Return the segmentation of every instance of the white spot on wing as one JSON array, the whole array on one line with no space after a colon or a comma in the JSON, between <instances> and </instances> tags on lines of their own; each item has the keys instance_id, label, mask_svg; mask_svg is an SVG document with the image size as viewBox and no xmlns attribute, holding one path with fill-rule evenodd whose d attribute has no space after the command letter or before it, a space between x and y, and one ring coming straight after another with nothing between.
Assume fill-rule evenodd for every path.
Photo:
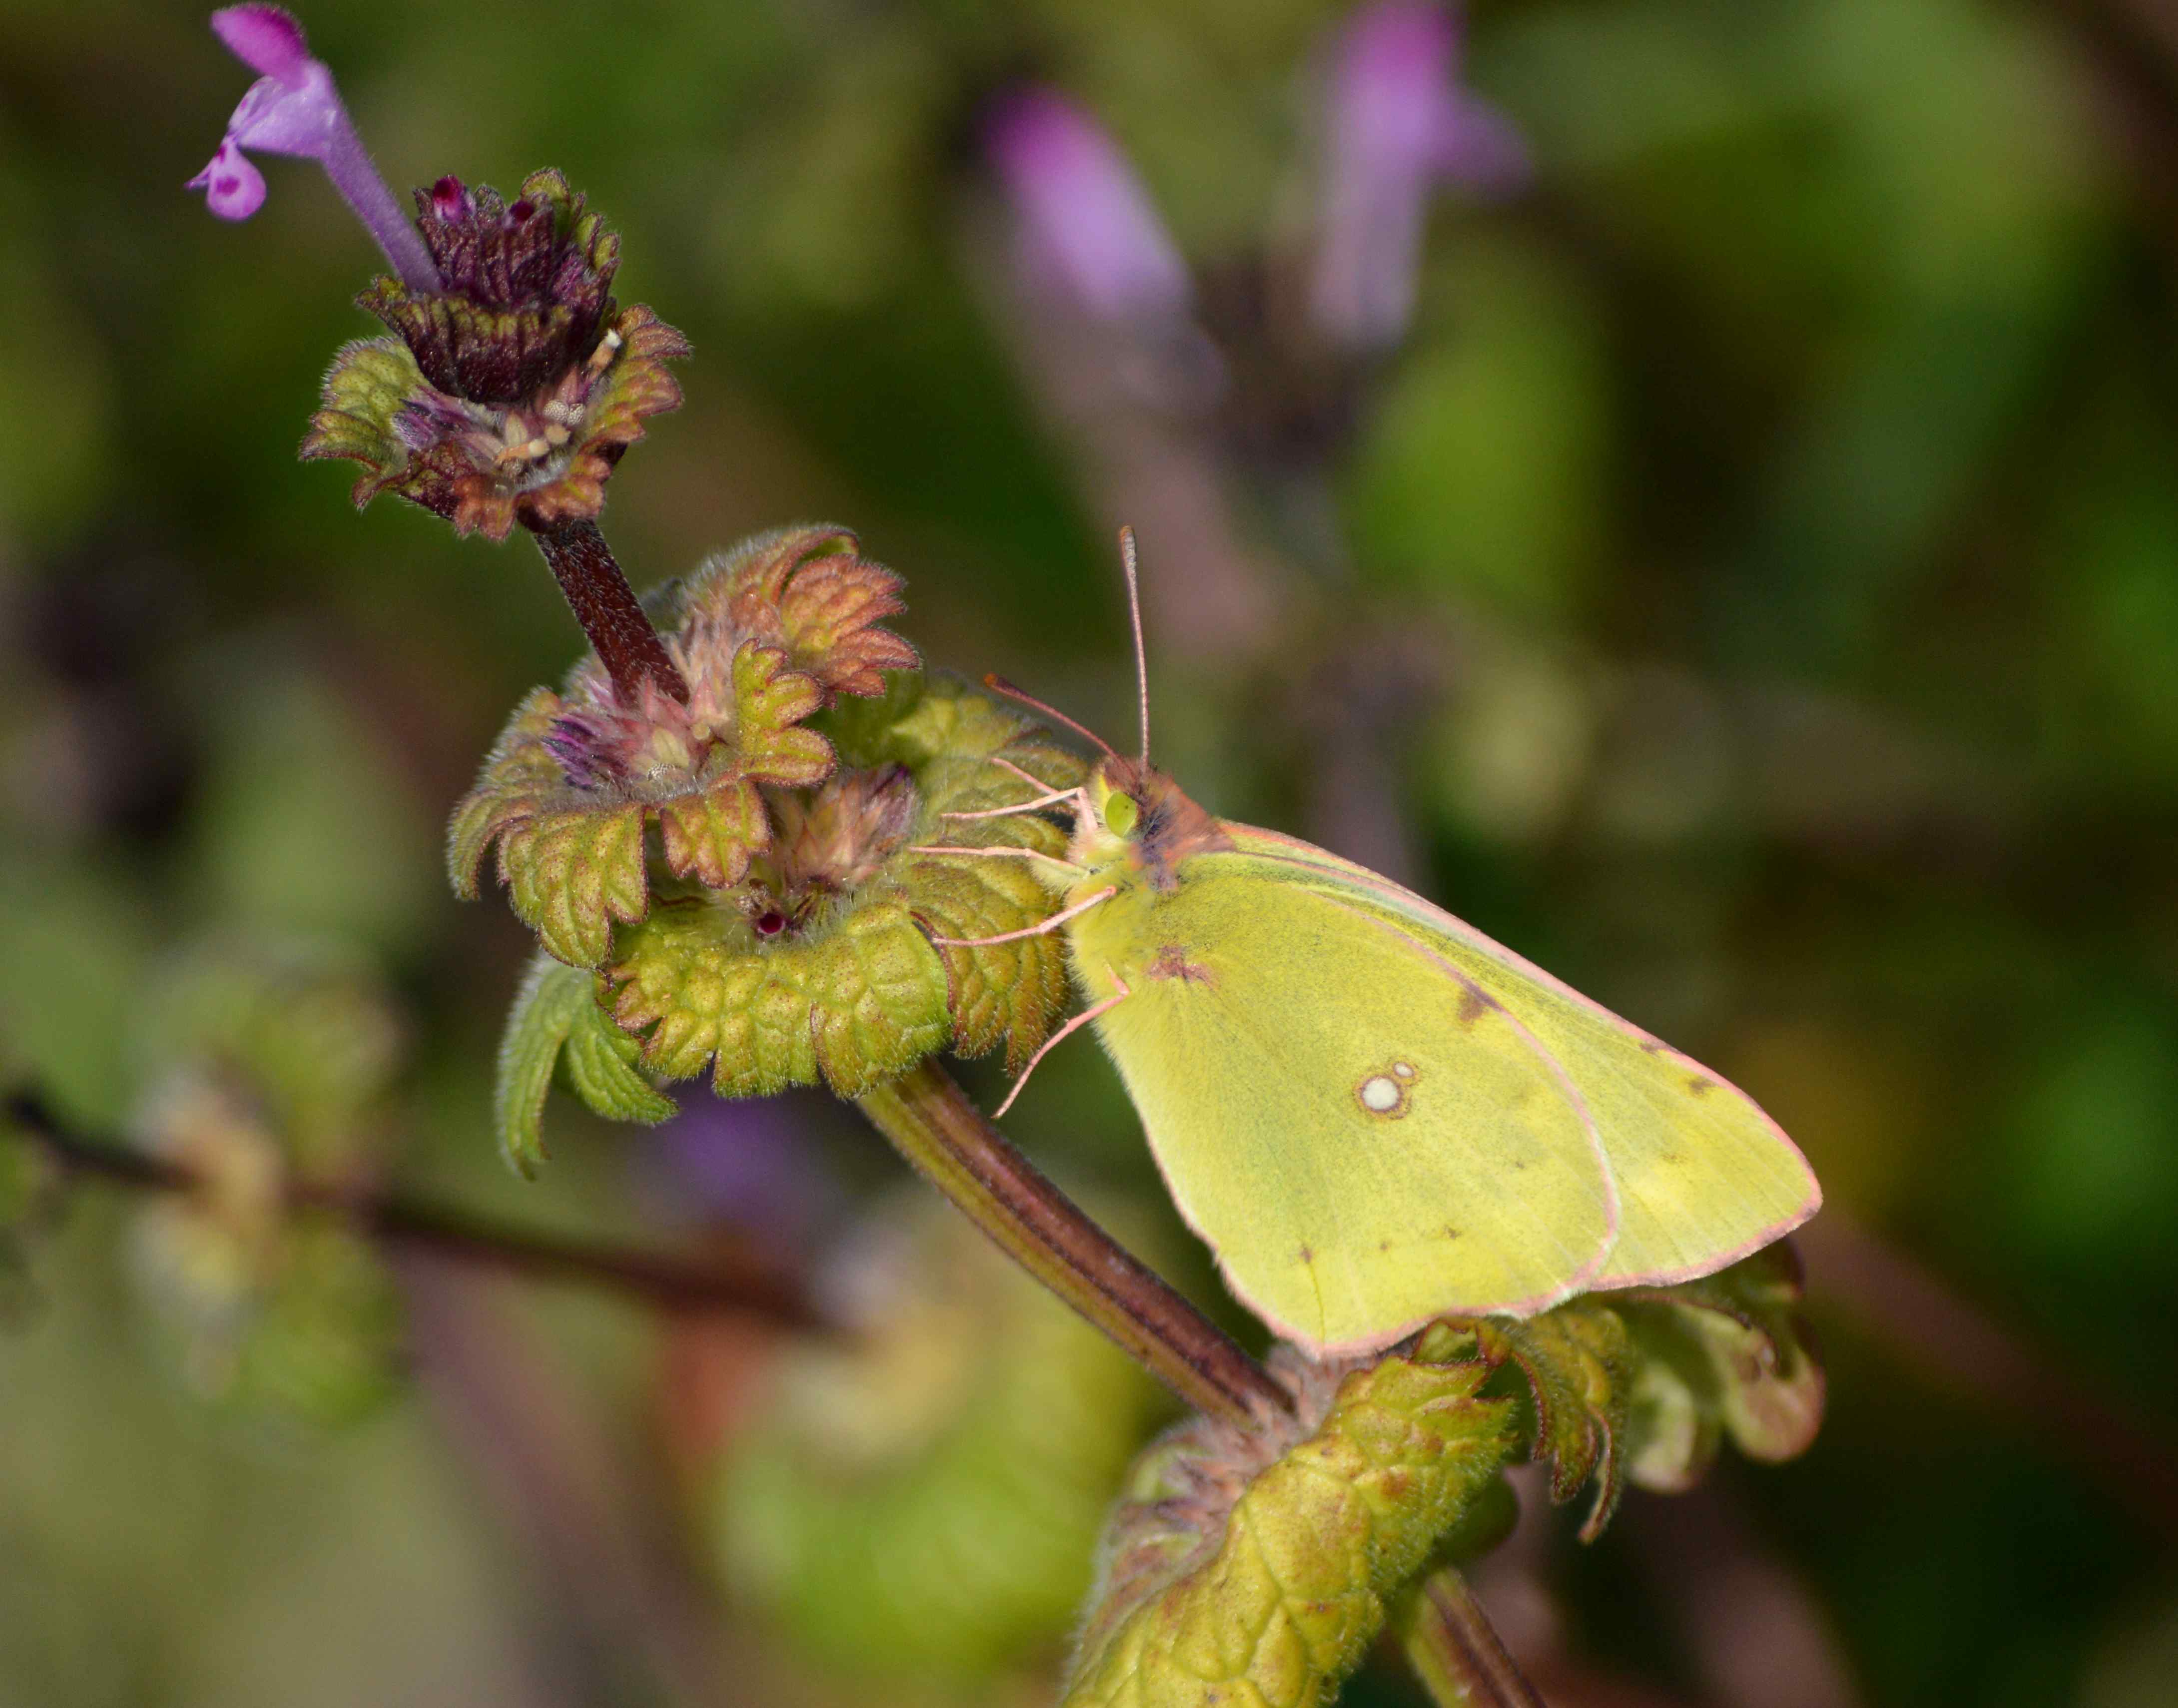
<instances>
[{"instance_id":1,"label":"white spot on wing","mask_svg":"<svg viewBox=\"0 0 2178 1708\"><path fill-rule=\"evenodd\" d=\"M1403 1089L1391 1077L1379 1074L1365 1080L1359 1088L1358 1094L1364 1107L1375 1113L1384 1114L1396 1109L1403 1100Z\"/></svg>"}]
</instances>

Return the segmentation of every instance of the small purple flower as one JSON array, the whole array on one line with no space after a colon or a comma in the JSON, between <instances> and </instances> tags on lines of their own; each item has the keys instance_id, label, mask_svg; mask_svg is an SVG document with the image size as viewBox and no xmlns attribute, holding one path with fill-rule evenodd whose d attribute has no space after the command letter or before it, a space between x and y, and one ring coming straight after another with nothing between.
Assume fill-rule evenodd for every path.
<instances>
[{"instance_id":1,"label":"small purple flower","mask_svg":"<svg viewBox=\"0 0 2178 1708\"><path fill-rule=\"evenodd\" d=\"M1190 289L1185 265L1140 181L1115 144L1090 117L1051 91L1031 87L1006 96L992 112L985 128L986 145L1012 201L1031 259L1059 278L1081 306L1100 319L1152 322L1181 319L1190 309Z\"/></svg>"},{"instance_id":2,"label":"small purple flower","mask_svg":"<svg viewBox=\"0 0 2178 1708\"><path fill-rule=\"evenodd\" d=\"M840 1210L840 1191L813 1145L811 1132L793 1099L776 1097L725 1101L699 1089L685 1099L682 1112L659 1127L637 1154L636 1180L639 1196L668 1224L732 1225L783 1257L804 1255L820 1227Z\"/></svg>"},{"instance_id":3,"label":"small purple flower","mask_svg":"<svg viewBox=\"0 0 2178 1708\"><path fill-rule=\"evenodd\" d=\"M1451 13L1420 0L1381 0L1356 14L1343 32L1330 81L1326 178L1312 297L1312 314L1322 331L1347 346L1381 348L1403 336L1412 313L1427 199L1435 185L1451 182L1489 195L1507 194L1524 185L1530 169L1526 149L1509 122L1456 84L1460 28Z\"/></svg>"},{"instance_id":4,"label":"small purple flower","mask_svg":"<svg viewBox=\"0 0 2178 1708\"><path fill-rule=\"evenodd\" d=\"M397 274L412 290L437 292L442 281L430 254L371 162L348 117L328 68L309 56L303 29L291 14L274 4L252 3L225 8L211 14L211 27L232 52L260 74L235 110L214 158L187 187L205 189L211 212L228 220L246 220L261 206L266 193L263 177L244 150L316 159L381 248Z\"/></svg>"}]
</instances>

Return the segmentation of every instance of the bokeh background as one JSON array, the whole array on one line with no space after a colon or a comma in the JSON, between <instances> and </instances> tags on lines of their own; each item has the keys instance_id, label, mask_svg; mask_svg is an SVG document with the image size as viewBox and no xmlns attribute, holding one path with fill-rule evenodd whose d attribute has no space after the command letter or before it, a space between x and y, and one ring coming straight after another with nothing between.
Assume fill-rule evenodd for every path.
<instances>
[{"instance_id":1,"label":"bokeh background","mask_svg":"<svg viewBox=\"0 0 2178 1708\"><path fill-rule=\"evenodd\" d=\"M1832 1410L1805 1459L1628 1507L1593 1549L1540 1505L1481 1581L1505 1635L1562 1704L2167 1705L2178 1693L2178 28L2155 0L1497 0L1469 16L1463 79L1524 141L1529 177L1432 195L1410 320L1363 353L1327 347L1296 308L1322 211L1337 7L1298 0L566 5L316 0L304 20L396 184L563 167L626 237L619 291L688 330L687 402L627 460L605 525L639 586L757 529L812 516L846 522L910 581L907 631L934 664L1006 673L1114 733L1131 727L1132 684L1111 527L1141 530L1161 755L1213 810L1299 832L1393 872L1744 1084L1802 1141L1832 1205L1804 1241ZM753 1241L884 1329L856 1357L446 1259L320 1252L293 1307L267 1305L231 1250L96 1186L34 1220L0 1352L0 1704L1030 1703L1045 1698L1103 1503L1160 1400L918 1198L874 1136L816 1098L610 1131L555 1099L544 1178L515 1181L489 1140L492 1056L528 938L498 905L457 906L439 876L438 828L514 700L572 662L579 637L531 547L466 542L390 500L356 516L341 471L293 460L318 380L378 259L313 167L271 161L265 211L227 227L183 191L249 79L183 4L6 0L0 44L0 1061L76 1123L116 1138L175 1123L173 1066L270 1026L340 1165L478 1217L666 1248ZM1033 248L992 159L993 101L1030 83L1061 92L1125 157L1193 275L1181 296L1101 317ZM1045 1066L1009 1127L1207 1301L1216 1285L1166 1209L1111 1072L1086 1043ZM1349 1701L1415 1700L1389 1666L1356 1678Z\"/></svg>"}]
</instances>

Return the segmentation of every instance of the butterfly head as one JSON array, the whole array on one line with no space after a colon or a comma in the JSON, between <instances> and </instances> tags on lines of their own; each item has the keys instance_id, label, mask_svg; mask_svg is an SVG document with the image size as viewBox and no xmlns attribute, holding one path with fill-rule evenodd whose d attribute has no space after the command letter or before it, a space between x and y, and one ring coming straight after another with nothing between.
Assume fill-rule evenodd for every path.
<instances>
[{"instance_id":1,"label":"butterfly head","mask_svg":"<svg viewBox=\"0 0 2178 1708\"><path fill-rule=\"evenodd\" d=\"M1138 761L1109 754L1096 765L1085 787L1085 807L1076 824L1071 858L1098 871L1118 865L1143 874L1157 889L1174 888L1179 864L1193 854L1231 846L1215 819L1190 799L1169 776Z\"/></svg>"}]
</instances>

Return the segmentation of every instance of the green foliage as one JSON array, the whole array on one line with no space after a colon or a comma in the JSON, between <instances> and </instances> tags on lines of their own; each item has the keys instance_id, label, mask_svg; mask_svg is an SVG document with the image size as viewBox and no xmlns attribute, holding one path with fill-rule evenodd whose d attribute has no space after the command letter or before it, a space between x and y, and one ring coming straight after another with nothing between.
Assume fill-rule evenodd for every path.
<instances>
[{"instance_id":1,"label":"green foliage","mask_svg":"<svg viewBox=\"0 0 2178 1708\"><path fill-rule=\"evenodd\" d=\"M1138 1463L1103 1542L1097 1579L1063 1694L1069 1708L1103 1704L1164 1708L1237 1700L1302 1708L1326 1701L1382 1628L1390 1599L1518 1450L1517 1409L1480 1393L1489 1372L1466 1340L1465 1356L1439 1361L1389 1356L1371 1367L1293 1367L1299 1413L1291 1427L1245 1432L1199 1418L1170 1432Z\"/></svg>"},{"instance_id":2,"label":"green foliage","mask_svg":"<svg viewBox=\"0 0 2178 1708\"><path fill-rule=\"evenodd\" d=\"M1660 1492L1681 1492L1699 1481L1727 1436L1748 1459L1775 1463L1795 1457L1810 1445L1822 1417L1824 1376L1797 1312L1803 1284L1790 1241L1781 1241L1714 1275L1666 1289L1638 1289L1584 1296L1536 1318L1474 1324L1486 1361L1518 1367L1533 1412L1531 1457L1550 1465L1552 1499L1567 1503L1593 1480L1595 1498L1579 1534L1591 1542L1608 1523L1627 1482Z\"/></svg>"},{"instance_id":3,"label":"green foliage","mask_svg":"<svg viewBox=\"0 0 2178 1708\"><path fill-rule=\"evenodd\" d=\"M28 1249L58 1181L44 1147L28 1135L18 1133L4 1115L0 1115L0 1327L25 1318L37 1296Z\"/></svg>"},{"instance_id":4,"label":"green foliage","mask_svg":"<svg viewBox=\"0 0 2178 1708\"><path fill-rule=\"evenodd\" d=\"M1583 1541L1592 1541L1609 1522L1623 1488L1621 1456L1627 1430L1635 1361L1624 1320L1611 1306L1585 1298L1529 1321L1480 1323L1476 1330L1485 1360L1495 1365L1511 1360L1526 1378L1535 1416L1530 1456L1550 1465L1552 1500L1565 1503L1594 1477L1596 1497L1580 1531Z\"/></svg>"},{"instance_id":5,"label":"green foliage","mask_svg":"<svg viewBox=\"0 0 2178 1708\"><path fill-rule=\"evenodd\" d=\"M1098 1578L1070 1670L1065 1702L1162 1708L1241 1700L1301 1708L1327 1701L1426 1565L1469 1558L1495 1546L1512 1524L1502 1468L1524 1456L1549 1465L1552 1499L1566 1503L1593 1480L1595 1492L1581 1536L1593 1541L1614 1512L1625 1482L1672 1491L1692 1485L1727 1434L1749 1458L1776 1461L1805 1449L1820 1418L1823 1382L1796 1315L1800 1275L1788 1246L1779 1244L1715 1276L1676 1287L1584 1296L1533 1319L1442 1323L1379 1362L1276 1364L1296 1396L1295 1416L1247 1431L1198 1418L1174 1430L1141 1459L1105 1534Z\"/></svg>"},{"instance_id":6,"label":"green foliage","mask_svg":"<svg viewBox=\"0 0 2178 1708\"><path fill-rule=\"evenodd\" d=\"M1781 1241L1716 1274L1668 1289L1628 1291L1622 1307L1640 1359L1633 1399L1626 1474L1640 1487L1667 1492L1690 1487L1714 1459L1720 1438L1727 1438L1743 1455L1758 1462L1781 1463L1806 1451L1821 1423L1826 1397L1825 1373L1798 1312L1803 1280L1791 1242Z\"/></svg>"},{"instance_id":7,"label":"green foliage","mask_svg":"<svg viewBox=\"0 0 2178 1708\"><path fill-rule=\"evenodd\" d=\"M599 1005L595 975L541 953L534 958L512 1008L501 1045L494 1100L494 1125L502 1156L521 1174L531 1176L547 1153L542 1133L543 1110L557 1069L588 1109L609 1120L655 1124L676 1112L674 1103L651 1086L634 1066L640 1047Z\"/></svg>"},{"instance_id":8,"label":"green foliage","mask_svg":"<svg viewBox=\"0 0 2178 1708\"><path fill-rule=\"evenodd\" d=\"M296 1181L335 1189L369 1180L379 1162L375 1147L400 1037L385 996L370 980L316 951L245 952L208 949L180 963L149 1003L142 1056L157 1068L134 1121L142 1143L190 1173L190 1189L154 1198L135 1216L137 1269L147 1303L173 1328L178 1359L192 1385L222 1403L334 1427L362 1416L393 1392L402 1331L397 1295L375 1249L330 1214L292 1203Z\"/></svg>"},{"instance_id":9,"label":"green foliage","mask_svg":"<svg viewBox=\"0 0 2178 1708\"><path fill-rule=\"evenodd\" d=\"M368 1157L371 1121L398 1064L403 1039L388 993L369 974L319 948L219 947L201 949L174 963L148 997L142 1042L147 1061L199 1067L239 1086L295 1162L308 1168L342 1167Z\"/></svg>"},{"instance_id":10,"label":"green foliage","mask_svg":"<svg viewBox=\"0 0 2178 1708\"><path fill-rule=\"evenodd\" d=\"M898 577L856 554L853 534L833 527L776 530L711 559L670 594L666 632L692 695L687 706L655 693L640 707L623 707L593 657L576 668L563 695L537 689L517 708L449 826L448 868L457 894L473 898L481 859L495 843L513 909L550 954L574 967L599 967L611 953L614 925L643 919L654 887L645 863L645 824L657 822L662 874L715 891L733 890L772 844L772 824L758 789L820 784L835 768L832 745L806 721L839 696L881 694L884 668L913 665L914 651L877 624L900 609Z\"/></svg>"},{"instance_id":11,"label":"green foliage","mask_svg":"<svg viewBox=\"0 0 2178 1708\"><path fill-rule=\"evenodd\" d=\"M675 894L622 937L610 974L616 1019L643 1039L643 1067L671 1079L710 1070L721 1095L753 1095L821 1081L842 1096L854 1097L939 1048L974 1054L1003 1045L1015 1064L1032 1053L1065 996L1064 950L1054 933L987 944L933 943L933 937L997 937L1038 925L1053 904L1025 859L917 852L928 846L1022 849L1056 855L1064 834L1040 816L948 821L946 813L982 810L1031 798L1034 790L993 757L1054 781L1079 778L1078 763L1038 739L1025 719L949 682L918 694L896 679L886 699L835 723L848 759L876 761L883 768L844 772L811 797L774 796L773 816L793 827L742 898ZM756 914L787 922L767 940L751 922Z\"/></svg>"},{"instance_id":12,"label":"green foliage","mask_svg":"<svg viewBox=\"0 0 2178 1708\"><path fill-rule=\"evenodd\" d=\"M718 1491L715 1531L734 1588L780 1619L808 1652L833 1667L888 1677L972 1678L1032 1660L1059 1637L1086 1585L1097 1528L1141 1432L1164 1405L1157 1389L1129 1359L1014 1267L959 1215L920 1194L891 1202L836 1258L835 1291L851 1301L858 1336L845 1345L801 1345L785 1355L757 1416L731 1449Z\"/></svg>"}]
</instances>

